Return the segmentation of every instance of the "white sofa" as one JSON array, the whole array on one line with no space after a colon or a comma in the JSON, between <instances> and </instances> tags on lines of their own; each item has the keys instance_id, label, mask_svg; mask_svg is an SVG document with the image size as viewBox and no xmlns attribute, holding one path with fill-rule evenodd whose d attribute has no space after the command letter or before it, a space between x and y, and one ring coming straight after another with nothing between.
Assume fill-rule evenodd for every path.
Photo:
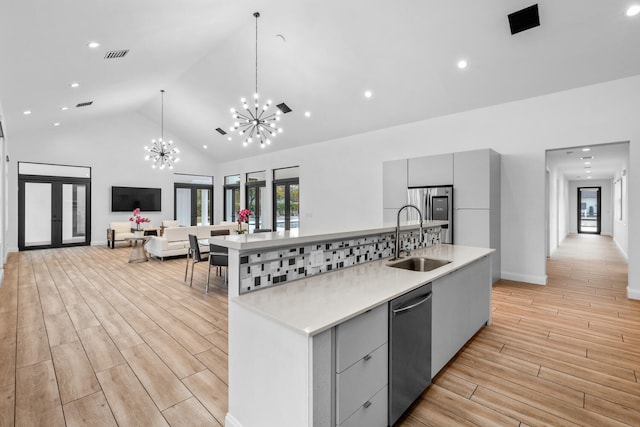
<instances>
[{"instance_id":1,"label":"white sofa","mask_svg":"<svg viewBox=\"0 0 640 427\"><path fill-rule=\"evenodd\" d=\"M164 259L164 257L186 255L189 248L189 234L195 234L200 240L209 238L212 230L229 229L231 234L236 232L237 226L237 222L224 222L214 225L193 226L183 227L173 227L165 228L162 237L154 236L145 244L146 251L152 256ZM205 253L209 251L209 245L200 245L201 252ZM247 230L246 222L242 227Z\"/></svg>"}]
</instances>

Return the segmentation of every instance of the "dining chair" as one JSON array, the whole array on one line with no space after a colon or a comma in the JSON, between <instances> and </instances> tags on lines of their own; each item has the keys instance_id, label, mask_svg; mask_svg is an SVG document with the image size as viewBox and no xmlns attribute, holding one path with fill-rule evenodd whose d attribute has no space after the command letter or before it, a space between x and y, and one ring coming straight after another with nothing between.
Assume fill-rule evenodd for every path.
<instances>
[{"instance_id":1,"label":"dining chair","mask_svg":"<svg viewBox=\"0 0 640 427\"><path fill-rule=\"evenodd\" d=\"M211 266L216 266L216 274L217 276L223 266L225 267L224 278L224 283L227 283L228 252L228 248L218 245L210 244L209 255L209 266L207 279L206 292L208 292L209 285L210 279L210 274Z\"/></svg>"},{"instance_id":2,"label":"dining chair","mask_svg":"<svg viewBox=\"0 0 640 427\"><path fill-rule=\"evenodd\" d=\"M189 261L191 258L191 273L190 286L192 286L193 276L193 271L196 263L207 261L208 257L201 254L200 248L197 236L189 233L189 247L187 257L187 261L185 273L185 277L184 281L186 282L189 265Z\"/></svg>"}]
</instances>

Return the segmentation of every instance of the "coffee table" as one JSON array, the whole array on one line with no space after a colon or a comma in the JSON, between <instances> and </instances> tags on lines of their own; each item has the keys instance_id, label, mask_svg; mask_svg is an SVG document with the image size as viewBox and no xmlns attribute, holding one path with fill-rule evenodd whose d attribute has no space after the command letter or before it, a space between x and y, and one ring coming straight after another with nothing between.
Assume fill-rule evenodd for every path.
<instances>
[{"instance_id":1,"label":"coffee table","mask_svg":"<svg viewBox=\"0 0 640 427\"><path fill-rule=\"evenodd\" d=\"M144 243L152 237L148 236L142 236L140 237L128 237L124 239L127 241L132 241L133 243L131 252L130 257L128 263L136 263L149 261L144 248Z\"/></svg>"}]
</instances>

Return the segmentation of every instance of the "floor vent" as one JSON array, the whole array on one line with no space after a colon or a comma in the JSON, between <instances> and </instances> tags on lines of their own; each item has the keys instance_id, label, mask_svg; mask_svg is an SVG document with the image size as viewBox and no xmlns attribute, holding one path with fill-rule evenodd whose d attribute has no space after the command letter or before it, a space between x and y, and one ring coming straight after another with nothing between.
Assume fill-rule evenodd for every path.
<instances>
[{"instance_id":1,"label":"floor vent","mask_svg":"<svg viewBox=\"0 0 640 427\"><path fill-rule=\"evenodd\" d=\"M291 108L284 103L281 103L276 105L276 107L282 111L282 113L288 113L292 111Z\"/></svg>"},{"instance_id":2,"label":"floor vent","mask_svg":"<svg viewBox=\"0 0 640 427\"><path fill-rule=\"evenodd\" d=\"M538 8L538 3L508 15L509 24L512 35L535 27L540 26L540 22Z\"/></svg>"},{"instance_id":3,"label":"floor vent","mask_svg":"<svg viewBox=\"0 0 640 427\"><path fill-rule=\"evenodd\" d=\"M104 58L106 59L110 59L121 58L125 56L129 52L128 48L127 50L119 50L111 51L107 52Z\"/></svg>"},{"instance_id":4,"label":"floor vent","mask_svg":"<svg viewBox=\"0 0 640 427\"><path fill-rule=\"evenodd\" d=\"M92 105L93 101L89 101L87 102L83 102L76 105L76 108L89 106Z\"/></svg>"},{"instance_id":5,"label":"floor vent","mask_svg":"<svg viewBox=\"0 0 640 427\"><path fill-rule=\"evenodd\" d=\"M216 131L222 135L226 135L228 133L226 132L221 128L219 127L220 128L216 128Z\"/></svg>"}]
</instances>

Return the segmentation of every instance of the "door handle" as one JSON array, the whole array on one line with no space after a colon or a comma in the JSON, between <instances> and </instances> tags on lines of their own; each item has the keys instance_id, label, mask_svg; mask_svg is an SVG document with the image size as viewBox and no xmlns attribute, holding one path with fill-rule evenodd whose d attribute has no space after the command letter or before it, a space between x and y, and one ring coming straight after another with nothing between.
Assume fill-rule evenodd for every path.
<instances>
[{"instance_id":1,"label":"door handle","mask_svg":"<svg viewBox=\"0 0 640 427\"><path fill-rule=\"evenodd\" d=\"M392 312L394 316L400 314L405 313L419 306L427 301L432 297L432 293L430 293L425 298L415 303L408 306L402 307L398 309L394 309Z\"/></svg>"}]
</instances>

